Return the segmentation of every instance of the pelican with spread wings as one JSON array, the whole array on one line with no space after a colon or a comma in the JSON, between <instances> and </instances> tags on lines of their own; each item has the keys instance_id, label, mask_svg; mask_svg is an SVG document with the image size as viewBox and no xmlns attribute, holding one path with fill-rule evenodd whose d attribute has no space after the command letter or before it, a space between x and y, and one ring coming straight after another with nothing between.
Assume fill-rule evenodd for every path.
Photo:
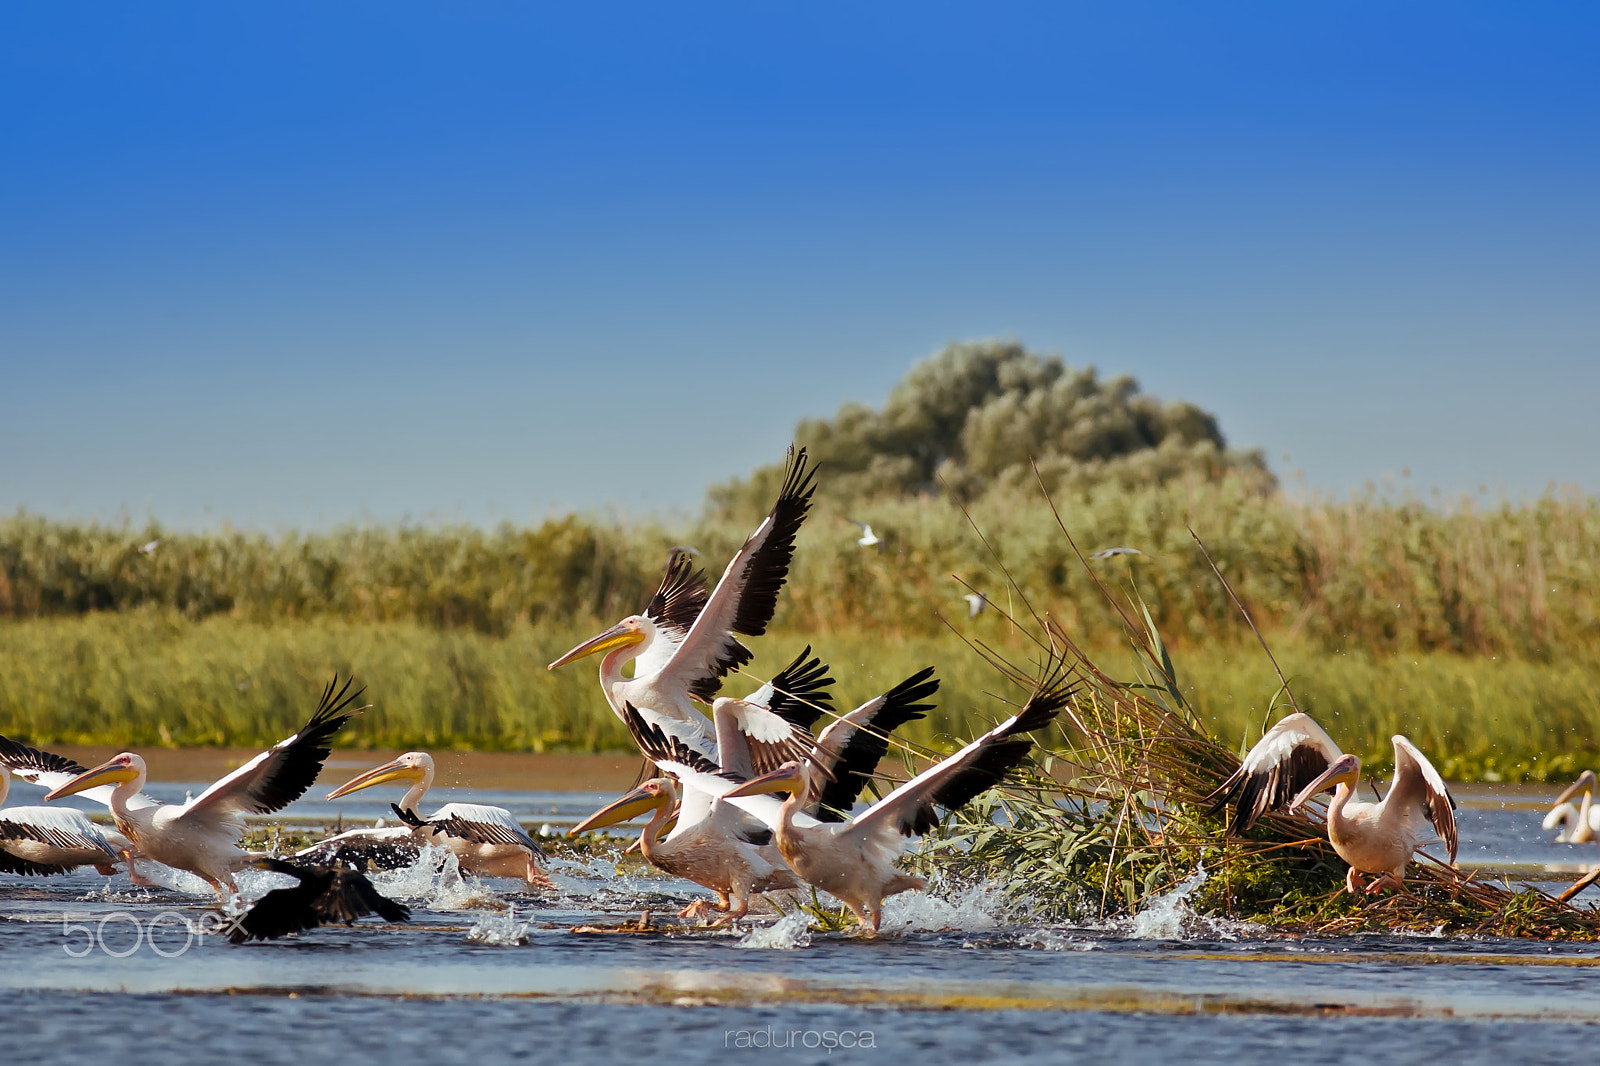
<instances>
[{"instance_id":1,"label":"pelican with spread wings","mask_svg":"<svg viewBox=\"0 0 1600 1066\"><path fill-rule=\"evenodd\" d=\"M31 875L65 874L81 866L94 866L101 874L115 873L115 864L125 860L132 847L123 834L94 825L81 811L57 807L33 806L0 809L0 868L0 872ZM7 798L12 774L36 784L44 779L66 781L86 769L65 757L35 749L0 735L0 808Z\"/></svg>"},{"instance_id":2,"label":"pelican with spread wings","mask_svg":"<svg viewBox=\"0 0 1600 1066\"><path fill-rule=\"evenodd\" d=\"M1309 716L1297 712L1282 719L1248 752L1239 768L1208 798L1214 815L1231 806L1229 833L1245 832L1267 811L1296 810L1325 789L1335 790L1326 815L1329 838L1336 853L1349 864L1345 887L1353 894L1374 893L1386 886L1402 887L1405 868L1416 849L1434 834L1446 845L1452 865L1458 850L1455 803L1445 783L1428 759L1403 735L1392 736L1396 768L1387 794L1375 804L1357 799L1360 758L1344 753ZM1362 874L1380 875L1364 888Z\"/></svg>"},{"instance_id":3,"label":"pelican with spread wings","mask_svg":"<svg viewBox=\"0 0 1600 1066\"><path fill-rule=\"evenodd\" d=\"M362 708L350 707L363 691L349 692L351 681L338 688L337 678L325 689L317 710L300 730L213 784L200 795L182 804L161 804L141 795L147 779L146 763L138 754L125 752L58 785L44 798L48 801L114 784L107 799L118 829L131 843L136 853L172 867L194 873L210 884L224 903L237 891L232 874L251 859L238 844L246 829L245 815L276 812L302 796L315 780L330 752L331 737Z\"/></svg>"},{"instance_id":4,"label":"pelican with spread wings","mask_svg":"<svg viewBox=\"0 0 1600 1066\"><path fill-rule=\"evenodd\" d=\"M808 465L806 452L790 450L779 498L770 512L730 561L714 591L707 597L703 573L693 569L686 555L674 551L662 583L642 614L631 615L548 664L551 670L588 656L604 652L598 673L611 709L621 717L627 703L649 718L670 719L680 724L675 730L711 761L718 759L714 726L694 701L711 702L727 673L749 662L753 655L736 635L762 636L772 617L794 553L796 535L812 504L815 470ZM631 660L635 666L632 678L623 677L622 668Z\"/></svg>"}]
</instances>

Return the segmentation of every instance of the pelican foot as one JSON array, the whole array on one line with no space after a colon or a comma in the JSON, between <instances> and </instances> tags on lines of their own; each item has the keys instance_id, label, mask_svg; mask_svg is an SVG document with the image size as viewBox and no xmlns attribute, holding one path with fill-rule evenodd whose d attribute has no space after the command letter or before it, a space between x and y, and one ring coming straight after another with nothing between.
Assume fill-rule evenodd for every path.
<instances>
[{"instance_id":1,"label":"pelican foot","mask_svg":"<svg viewBox=\"0 0 1600 1066\"><path fill-rule=\"evenodd\" d=\"M1358 895L1362 894L1364 887L1364 883L1360 875L1354 867L1350 867L1347 872L1345 883L1346 890L1353 895Z\"/></svg>"},{"instance_id":2,"label":"pelican foot","mask_svg":"<svg viewBox=\"0 0 1600 1066\"><path fill-rule=\"evenodd\" d=\"M712 900L700 899L692 902L686 906L678 913L678 918L699 919L720 914L721 909Z\"/></svg>"},{"instance_id":3,"label":"pelican foot","mask_svg":"<svg viewBox=\"0 0 1600 1066\"><path fill-rule=\"evenodd\" d=\"M1403 881L1392 874L1388 873L1382 875L1365 888L1366 895L1375 895L1388 886L1402 891L1404 887Z\"/></svg>"}]
</instances>

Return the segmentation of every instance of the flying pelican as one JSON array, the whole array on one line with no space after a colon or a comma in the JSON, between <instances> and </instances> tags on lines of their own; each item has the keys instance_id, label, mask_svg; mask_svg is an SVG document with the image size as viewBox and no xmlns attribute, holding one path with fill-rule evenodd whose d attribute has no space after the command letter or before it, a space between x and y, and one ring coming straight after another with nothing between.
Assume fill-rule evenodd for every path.
<instances>
[{"instance_id":1,"label":"flying pelican","mask_svg":"<svg viewBox=\"0 0 1600 1066\"><path fill-rule=\"evenodd\" d=\"M1401 888L1405 868L1416 848L1427 840L1429 824L1447 847L1451 864L1455 861L1458 844L1453 798L1432 764L1405 736L1392 736L1396 768L1386 797L1375 804L1355 799L1361 764L1356 756L1345 754L1308 715L1294 712L1280 721L1248 752L1239 768L1208 798L1213 815L1232 804L1229 833L1246 832L1266 811L1295 810L1331 786L1335 791L1325 813L1330 841L1336 853L1349 864L1345 888L1354 895L1363 892L1362 873L1382 875L1364 890L1370 895L1387 885Z\"/></svg>"},{"instance_id":2,"label":"flying pelican","mask_svg":"<svg viewBox=\"0 0 1600 1066\"><path fill-rule=\"evenodd\" d=\"M336 844L361 834L374 834L373 843L379 847L392 846L396 828L421 843L444 847L456 855L462 872L483 876L522 878L530 887L554 888L539 862L547 858L539 846L505 807L449 802L425 820L417 812L417 805L434 782L435 764L429 753L412 751L360 775L330 792L326 799L333 800L359 790L393 781L411 781L410 787L394 810L406 825L392 829L356 830L306 850L317 855L317 848Z\"/></svg>"},{"instance_id":3,"label":"flying pelican","mask_svg":"<svg viewBox=\"0 0 1600 1066\"><path fill-rule=\"evenodd\" d=\"M228 926L229 942L238 944L253 940L273 939L340 921L347 925L368 914L376 913L389 922L409 921L410 912L407 907L380 894L363 874L342 864L327 866L298 864L265 856L253 862L261 868L293 877L299 882L296 886L271 890Z\"/></svg>"},{"instance_id":4,"label":"flying pelican","mask_svg":"<svg viewBox=\"0 0 1600 1066\"><path fill-rule=\"evenodd\" d=\"M987 597L981 592L972 592L963 596L969 607L969 619L978 617L988 606Z\"/></svg>"},{"instance_id":5,"label":"flying pelican","mask_svg":"<svg viewBox=\"0 0 1600 1066\"><path fill-rule=\"evenodd\" d=\"M317 710L300 730L213 784L191 802L171 805L139 800L148 775L144 759L127 751L55 788L45 798L49 801L115 782L108 801L118 828L132 843L138 854L197 875L211 885L223 902L238 891L231 874L250 859L238 844L246 829L245 814L276 812L301 796L312 785L330 751L329 740L360 708L348 709L364 690L347 695L351 680L335 693L337 677L325 689Z\"/></svg>"},{"instance_id":6,"label":"flying pelican","mask_svg":"<svg viewBox=\"0 0 1600 1066\"><path fill-rule=\"evenodd\" d=\"M1600 808L1592 805L1592 792L1596 785L1596 777L1593 771L1585 770L1557 799L1554 806L1543 821L1543 829L1550 829L1563 826L1562 832L1556 837L1556 842L1567 843L1585 843L1594 842L1600 829ZM1568 800L1581 789L1582 793L1581 807L1575 806Z\"/></svg>"},{"instance_id":7,"label":"flying pelican","mask_svg":"<svg viewBox=\"0 0 1600 1066\"><path fill-rule=\"evenodd\" d=\"M749 662L753 654L734 635L762 636L773 614L793 556L795 536L810 507L815 485L805 450L790 451L780 496L771 511L730 561L714 591L706 597L702 573L693 571L686 556L674 553L659 589L642 614L631 615L548 664L550 670L604 651L599 670L602 687L613 710L621 717L624 704L630 703L647 715L677 720L695 735L692 743L712 761L718 757L711 724L693 701L711 701L728 672ZM635 676L625 679L621 668L632 659Z\"/></svg>"},{"instance_id":8,"label":"flying pelican","mask_svg":"<svg viewBox=\"0 0 1600 1066\"><path fill-rule=\"evenodd\" d=\"M102 875L115 873L115 863L123 859L133 847L123 835L97 826L78 810L31 805L0 810L0 872L37 875L63 874L84 865L94 866ZM61 756L34 749L0 736L0 809L9 793L9 772L30 771L61 774L64 781L86 769Z\"/></svg>"},{"instance_id":9,"label":"flying pelican","mask_svg":"<svg viewBox=\"0 0 1600 1066\"><path fill-rule=\"evenodd\" d=\"M863 535L855 542L862 547L877 547L881 551L881 540L874 532L869 523L847 518L846 520L860 528Z\"/></svg>"},{"instance_id":10,"label":"flying pelican","mask_svg":"<svg viewBox=\"0 0 1600 1066\"><path fill-rule=\"evenodd\" d=\"M819 769L813 762L787 762L775 771L741 783L716 774L711 767L678 760L691 755L680 744L677 751L659 750L658 765L754 813L773 828L780 853L799 877L841 900L875 935L881 923L883 898L902 892L926 887L926 881L899 871L894 864L910 840L938 825L937 807L956 809L1000 782L1005 772L1023 761L1033 743L1022 734L1047 726L1069 699L1073 688L1052 673L1015 714L967 746L904 783L853 820L822 822L806 817L803 809L823 791ZM781 805L768 793L789 792Z\"/></svg>"},{"instance_id":11,"label":"flying pelican","mask_svg":"<svg viewBox=\"0 0 1600 1066\"><path fill-rule=\"evenodd\" d=\"M572 829L569 835L630 819L653 808L655 813L641 837L641 849L648 861L667 872L713 889L719 901L710 908L726 912L717 925L744 917L751 893L799 888L799 883L772 839L772 829L758 823L753 829L731 823L722 815L742 813L737 806L686 781L686 795L707 797L693 813L687 800L678 827L664 841L659 838L680 787L670 775L650 780ZM817 741L811 755L828 783L804 817L808 826L842 818L849 811L888 745L887 734L905 722L923 717L932 704L918 703L938 689L930 667L832 723ZM708 769L730 781L746 779L748 773L730 772L727 764L715 769L678 739L634 714L629 720L642 746L676 755L673 761ZM698 916L702 908L692 903L681 916ZM718 699L719 712L726 701Z\"/></svg>"}]
</instances>

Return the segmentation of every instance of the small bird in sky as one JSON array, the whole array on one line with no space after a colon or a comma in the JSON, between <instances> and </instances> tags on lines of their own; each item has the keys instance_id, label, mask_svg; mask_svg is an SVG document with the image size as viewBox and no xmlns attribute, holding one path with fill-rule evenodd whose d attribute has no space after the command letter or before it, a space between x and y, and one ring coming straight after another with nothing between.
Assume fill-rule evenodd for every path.
<instances>
[{"instance_id":1,"label":"small bird in sky","mask_svg":"<svg viewBox=\"0 0 1600 1066\"><path fill-rule=\"evenodd\" d=\"M1095 553L1090 556L1091 559L1100 560L1122 555L1142 555L1144 553L1138 549L1129 547L1112 547Z\"/></svg>"},{"instance_id":2,"label":"small bird in sky","mask_svg":"<svg viewBox=\"0 0 1600 1066\"><path fill-rule=\"evenodd\" d=\"M985 610L988 605L987 597L982 592L970 592L963 597L969 605L969 618L975 618Z\"/></svg>"},{"instance_id":3,"label":"small bird in sky","mask_svg":"<svg viewBox=\"0 0 1600 1066\"><path fill-rule=\"evenodd\" d=\"M671 553L681 553L693 556L698 556L702 553L697 549L689 546L681 545L675 545L670 550Z\"/></svg>"},{"instance_id":4,"label":"small bird in sky","mask_svg":"<svg viewBox=\"0 0 1600 1066\"><path fill-rule=\"evenodd\" d=\"M153 556L161 542L160 538L149 541L137 549L139 552L148 556Z\"/></svg>"},{"instance_id":5,"label":"small bird in sky","mask_svg":"<svg viewBox=\"0 0 1600 1066\"><path fill-rule=\"evenodd\" d=\"M870 524L849 518L846 520L861 528L863 535L856 541L861 547L878 547L881 539L875 535Z\"/></svg>"}]
</instances>

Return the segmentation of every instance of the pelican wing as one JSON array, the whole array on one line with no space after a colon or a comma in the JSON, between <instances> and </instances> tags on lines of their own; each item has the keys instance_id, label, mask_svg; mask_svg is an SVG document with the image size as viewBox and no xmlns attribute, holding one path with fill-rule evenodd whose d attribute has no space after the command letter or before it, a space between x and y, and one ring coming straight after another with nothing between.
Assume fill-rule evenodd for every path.
<instances>
[{"instance_id":1,"label":"pelican wing","mask_svg":"<svg viewBox=\"0 0 1600 1066\"><path fill-rule=\"evenodd\" d=\"M101 830L79 811L70 808L36 806L12 808L0 812L0 843L29 841L55 848L74 851L96 851L104 854L108 861L120 858Z\"/></svg>"},{"instance_id":2,"label":"pelican wing","mask_svg":"<svg viewBox=\"0 0 1600 1066\"><path fill-rule=\"evenodd\" d=\"M716 762L685 744L679 737L644 719L631 703L625 703L623 718L640 749L660 770L677 778L687 792L692 789L721 799L747 779L741 775L725 772ZM770 827L777 827L782 802L771 794L727 799L726 801ZM797 825L817 825L817 820L801 813L794 818Z\"/></svg>"},{"instance_id":3,"label":"pelican wing","mask_svg":"<svg viewBox=\"0 0 1600 1066\"><path fill-rule=\"evenodd\" d=\"M336 679L326 687L316 711L303 728L218 781L187 805L180 817L235 816L245 813L271 813L281 809L300 797L314 782L331 750L330 739L360 708L346 711L365 689L347 694L353 679L335 694Z\"/></svg>"},{"instance_id":4,"label":"pelican wing","mask_svg":"<svg viewBox=\"0 0 1600 1066\"><path fill-rule=\"evenodd\" d=\"M537 843L506 809L494 806L463 803L451 803L442 807L427 819L427 823L448 835L480 844L505 845L525 848L542 858L547 857Z\"/></svg>"},{"instance_id":5,"label":"pelican wing","mask_svg":"<svg viewBox=\"0 0 1600 1066\"><path fill-rule=\"evenodd\" d=\"M826 664L811 656L812 650L809 645L770 681L745 698L745 702L763 707L801 729L809 731L824 712L833 713L833 694L827 690L835 684Z\"/></svg>"},{"instance_id":6,"label":"pelican wing","mask_svg":"<svg viewBox=\"0 0 1600 1066\"><path fill-rule=\"evenodd\" d=\"M823 731L809 758L826 782L817 801L817 817L823 821L844 821L888 748L890 733L907 722L924 718L934 704L918 702L933 696L940 682L932 677L933 668L929 667L911 676L889 691L864 704L832 723Z\"/></svg>"},{"instance_id":7,"label":"pelican wing","mask_svg":"<svg viewBox=\"0 0 1600 1066\"><path fill-rule=\"evenodd\" d=\"M30 747L0 735L0 767L19 779L52 791L85 772L87 768L65 757ZM101 785L81 793L86 799L108 806L115 785ZM156 805L157 801L141 793L130 802L129 807L143 807Z\"/></svg>"},{"instance_id":8,"label":"pelican wing","mask_svg":"<svg viewBox=\"0 0 1600 1066\"><path fill-rule=\"evenodd\" d=\"M230 942L237 944L252 940L274 939L296 932L306 931L330 922L341 921L348 925L366 914L377 913L390 922L407 921L411 915L408 908L381 895L362 874L343 867L301 866L282 860L269 858L260 861L265 868L294 877L300 882L297 886L270 891L234 922L229 932Z\"/></svg>"},{"instance_id":9,"label":"pelican wing","mask_svg":"<svg viewBox=\"0 0 1600 1066\"><path fill-rule=\"evenodd\" d=\"M690 556L681 550L674 550L671 554L660 585L643 612L657 626L657 637L635 661L635 677L644 677L660 672L682 644L708 600L704 571L693 569Z\"/></svg>"},{"instance_id":10,"label":"pelican wing","mask_svg":"<svg viewBox=\"0 0 1600 1066\"><path fill-rule=\"evenodd\" d=\"M1395 756L1395 772L1385 804L1413 810L1425 817L1447 848L1451 863L1455 861L1458 848L1458 837L1454 814L1456 804L1441 776L1422 752L1403 736L1395 735L1392 739Z\"/></svg>"},{"instance_id":11,"label":"pelican wing","mask_svg":"<svg viewBox=\"0 0 1600 1066\"><path fill-rule=\"evenodd\" d=\"M1287 716L1265 733L1246 755L1239 768L1203 801L1213 803L1208 813L1214 815L1232 805L1229 833L1246 832L1265 812L1283 810L1300 790L1309 785L1343 754L1338 746L1309 716L1298 712Z\"/></svg>"},{"instance_id":12,"label":"pelican wing","mask_svg":"<svg viewBox=\"0 0 1600 1066\"><path fill-rule=\"evenodd\" d=\"M718 698L713 704L713 718L718 740L718 762L722 770L744 777L774 770L787 761L802 761L816 742L808 730L794 724L764 707L738 699Z\"/></svg>"},{"instance_id":13,"label":"pelican wing","mask_svg":"<svg viewBox=\"0 0 1600 1066\"><path fill-rule=\"evenodd\" d=\"M790 451L780 496L773 508L732 559L705 606L663 670L662 677L686 688L695 698L710 701L728 672L750 661L752 654L733 634L762 636L773 614L794 553L795 536L809 510L814 489L814 468L808 467L806 450Z\"/></svg>"},{"instance_id":14,"label":"pelican wing","mask_svg":"<svg viewBox=\"0 0 1600 1066\"><path fill-rule=\"evenodd\" d=\"M937 807L956 810L980 793L998 784L1006 773L1025 759L1034 742L1023 734L1048 726L1071 697L1075 686L1059 678L1041 686L1017 713L954 754L897 788L857 818L853 827L868 832L891 829L906 838L921 835L938 825Z\"/></svg>"}]
</instances>

